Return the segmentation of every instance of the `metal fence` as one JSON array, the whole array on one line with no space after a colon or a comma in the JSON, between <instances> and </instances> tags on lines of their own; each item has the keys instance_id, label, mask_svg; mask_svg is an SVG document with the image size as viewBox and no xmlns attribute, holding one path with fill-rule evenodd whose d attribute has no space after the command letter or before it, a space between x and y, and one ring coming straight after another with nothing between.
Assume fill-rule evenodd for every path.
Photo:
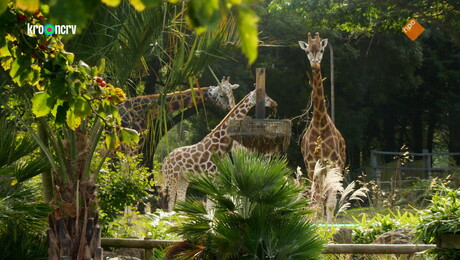
<instances>
[{"instance_id":1,"label":"metal fence","mask_svg":"<svg viewBox=\"0 0 460 260\"><path fill-rule=\"evenodd\" d=\"M460 166L451 166L445 165L439 166L439 161L443 161L443 164L448 164L452 157L460 155L460 153L430 153L426 151L422 153L389 152L372 150L371 153L371 161L372 177L379 182L388 181L398 175L398 178L407 179L411 177L415 178L426 179L432 178L434 173L449 173L457 171L460 171Z\"/></svg>"}]
</instances>

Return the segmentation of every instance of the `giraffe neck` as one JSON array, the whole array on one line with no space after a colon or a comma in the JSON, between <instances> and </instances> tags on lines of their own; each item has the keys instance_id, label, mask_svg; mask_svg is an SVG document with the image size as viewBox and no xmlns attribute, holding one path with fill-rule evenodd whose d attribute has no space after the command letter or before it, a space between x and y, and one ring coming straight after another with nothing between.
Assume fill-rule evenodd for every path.
<instances>
[{"instance_id":1,"label":"giraffe neck","mask_svg":"<svg viewBox=\"0 0 460 260\"><path fill-rule=\"evenodd\" d=\"M214 145L218 139L218 145L216 152L224 152L229 149L232 141L228 133L228 128L230 120L239 120L244 118L249 111L255 104L250 98L250 93L239 102L239 103L235 105L232 109L220 123L202 140L206 144L206 140L210 140L209 145Z\"/></svg>"},{"instance_id":2,"label":"giraffe neck","mask_svg":"<svg viewBox=\"0 0 460 260\"><path fill-rule=\"evenodd\" d=\"M312 97L314 109L313 114L314 119L315 117L319 118L323 116L323 115L328 113L327 112L325 101L324 91L320 65L316 65L318 66L312 66L313 77L312 88L313 86Z\"/></svg>"},{"instance_id":3,"label":"giraffe neck","mask_svg":"<svg viewBox=\"0 0 460 260\"><path fill-rule=\"evenodd\" d=\"M147 129L147 125L146 121L148 117L154 120L158 115L158 110L161 100L161 94L153 94L149 95L135 97L123 102L120 106L120 111L123 126L129 126L141 132ZM194 88L192 93L191 89L183 91L179 91L167 94L164 101L166 104L167 113L171 113L196 106L202 105L204 101L207 101L211 99L211 95L209 93L209 87L203 88ZM196 98L192 98L194 94Z\"/></svg>"}]
</instances>

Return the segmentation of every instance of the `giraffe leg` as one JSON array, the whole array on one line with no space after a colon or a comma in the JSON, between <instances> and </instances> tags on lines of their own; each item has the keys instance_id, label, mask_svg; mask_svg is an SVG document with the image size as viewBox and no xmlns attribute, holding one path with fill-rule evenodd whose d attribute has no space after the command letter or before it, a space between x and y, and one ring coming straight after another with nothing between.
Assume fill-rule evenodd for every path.
<instances>
[{"instance_id":1,"label":"giraffe leg","mask_svg":"<svg viewBox=\"0 0 460 260\"><path fill-rule=\"evenodd\" d=\"M189 183L189 182L182 177L178 179L177 190L176 195L177 193L176 201L185 201L186 197L186 193Z\"/></svg>"}]
</instances>

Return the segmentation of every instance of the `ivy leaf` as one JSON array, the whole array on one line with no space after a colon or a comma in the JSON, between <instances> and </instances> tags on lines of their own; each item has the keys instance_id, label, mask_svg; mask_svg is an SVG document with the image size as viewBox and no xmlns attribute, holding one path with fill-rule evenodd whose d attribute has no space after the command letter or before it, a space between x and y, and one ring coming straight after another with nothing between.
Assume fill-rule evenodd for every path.
<instances>
[{"instance_id":1,"label":"ivy leaf","mask_svg":"<svg viewBox=\"0 0 460 260\"><path fill-rule=\"evenodd\" d=\"M259 20L259 18L254 11L247 7L239 7L237 17L237 25L238 31L241 41L241 46L243 54L248 58L248 63L251 64L255 61L258 55L258 34L257 23Z\"/></svg>"},{"instance_id":2,"label":"ivy leaf","mask_svg":"<svg viewBox=\"0 0 460 260\"><path fill-rule=\"evenodd\" d=\"M139 141L139 135L137 131L133 129L127 128L122 128L121 131L121 139L122 143L129 145L134 145L138 143Z\"/></svg>"},{"instance_id":3,"label":"ivy leaf","mask_svg":"<svg viewBox=\"0 0 460 260\"><path fill-rule=\"evenodd\" d=\"M46 92L37 92L32 99L32 111L35 115L36 117L40 117L48 115L51 111L54 106L53 101L53 100L50 95Z\"/></svg>"},{"instance_id":4,"label":"ivy leaf","mask_svg":"<svg viewBox=\"0 0 460 260\"><path fill-rule=\"evenodd\" d=\"M121 0L102 0L102 2L108 6L112 7L116 7L120 4Z\"/></svg>"},{"instance_id":5,"label":"ivy leaf","mask_svg":"<svg viewBox=\"0 0 460 260\"><path fill-rule=\"evenodd\" d=\"M30 12L34 12L39 9L39 0L16 0L16 5L19 9ZM8 2L6 1L0 1L3 2Z\"/></svg>"}]
</instances>

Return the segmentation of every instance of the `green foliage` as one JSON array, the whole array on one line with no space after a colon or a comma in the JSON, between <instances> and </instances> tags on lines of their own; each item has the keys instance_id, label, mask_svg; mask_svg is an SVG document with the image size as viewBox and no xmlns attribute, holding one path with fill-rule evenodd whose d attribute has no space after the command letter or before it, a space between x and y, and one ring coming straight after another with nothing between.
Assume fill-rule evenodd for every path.
<instances>
[{"instance_id":1,"label":"green foliage","mask_svg":"<svg viewBox=\"0 0 460 260\"><path fill-rule=\"evenodd\" d=\"M34 153L37 149L37 145L30 137L19 133L18 129L12 121L6 120L3 115L0 119L0 245L0 254L2 259L45 259L47 253L46 238L45 233L47 216L51 209L49 206L41 201L40 189L30 184L28 180L50 168L45 158L37 157Z\"/></svg>"},{"instance_id":2,"label":"green foliage","mask_svg":"<svg viewBox=\"0 0 460 260\"><path fill-rule=\"evenodd\" d=\"M447 233L460 233L460 189L454 189L449 187L447 182L436 179L434 179L432 183L432 191L435 192L427 209L420 211L420 223L416 226L417 238L425 243L433 243L439 235ZM433 253L439 257L439 259L451 259L460 257L460 250L446 249L434 249Z\"/></svg>"},{"instance_id":3,"label":"green foliage","mask_svg":"<svg viewBox=\"0 0 460 260\"><path fill-rule=\"evenodd\" d=\"M260 155L240 150L233 153L232 158L228 155L221 158L215 155L213 159L217 167L217 172L212 175L205 173L197 175L189 174L191 186L204 193L212 203L212 208L206 208L202 202L196 199L188 199L184 202L178 202L177 211L186 214L186 219L181 227L176 229L188 242L173 246L168 253L171 256L193 256L197 259L238 259L242 258L305 259L311 259L317 257L323 245L316 235L315 230L309 222L304 207L306 201L298 198L302 188L296 186L290 176L292 172L286 165L286 160L272 157L267 159Z\"/></svg>"},{"instance_id":4,"label":"green foliage","mask_svg":"<svg viewBox=\"0 0 460 260\"><path fill-rule=\"evenodd\" d=\"M61 36L41 34L27 36L27 27L33 25L46 25L46 20L41 18L41 13L29 14L13 8L11 2L8 10L0 16L1 22L5 24L0 31L0 60L2 68L10 75L12 82L19 87L33 89L36 95L31 99L32 105L32 112L38 117L51 116L57 124L66 124L73 131L91 116L95 116L103 122L108 132L112 134L107 137L120 134L115 129L119 127L120 121L116 105L125 99L124 93L120 88L116 88L109 84L102 85L96 81L96 77L104 72L97 67L90 67L83 62L74 63L74 54L65 51ZM108 148L117 148L120 143L107 140ZM133 136L129 138L122 138L128 142L132 142L137 139ZM122 129L124 133L133 131ZM61 4L65 1L57 1Z\"/></svg>"},{"instance_id":5,"label":"green foliage","mask_svg":"<svg viewBox=\"0 0 460 260\"><path fill-rule=\"evenodd\" d=\"M170 232L170 228L180 226L183 220L183 217L174 212L165 212L159 209L153 213L140 214L136 212L127 212L107 224L104 236L117 238L132 237L147 237L160 240L177 240L181 238L174 232Z\"/></svg>"},{"instance_id":6,"label":"green foliage","mask_svg":"<svg viewBox=\"0 0 460 260\"><path fill-rule=\"evenodd\" d=\"M417 224L419 220L418 216L408 212L401 213L399 210L395 212L390 212L388 215L376 214L373 218L369 219L367 213L363 213L361 219L359 220L354 217L353 218L358 226L353 228L354 232L353 238L353 242L359 244L368 244L373 243L376 238L380 235L384 233L395 229L404 228L414 228Z\"/></svg>"},{"instance_id":7,"label":"green foliage","mask_svg":"<svg viewBox=\"0 0 460 260\"><path fill-rule=\"evenodd\" d=\"M130 157L120 152L116 152L116 157L112 158L105 162L98 176L97 182L100 186L98 193L99 200L100 218L103 225L114 220L119 215L123 214L125 207L134 206L140 201L144 201L148 195L148 192L154 184L149 179L150 173L147 168L140 165L141 157L137 156Z\"/></svg>"}]
</instances>

